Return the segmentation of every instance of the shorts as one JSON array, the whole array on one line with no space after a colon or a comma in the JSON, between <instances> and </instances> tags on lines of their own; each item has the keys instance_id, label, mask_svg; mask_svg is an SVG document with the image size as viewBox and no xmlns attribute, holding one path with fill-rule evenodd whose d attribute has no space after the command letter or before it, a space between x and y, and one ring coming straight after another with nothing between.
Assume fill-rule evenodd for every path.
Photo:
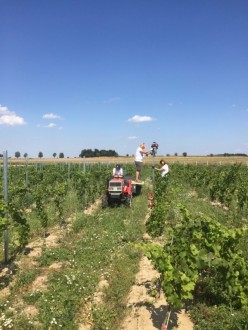
<instances>
[{"instance_id":1,"label":"shorts","mask_svg":"<svg viewBox=\"0 0 248 330\"><path fill-rule=\"evenodd\" d=\"M140 172L142 168L143 162L139 162L135 161L136 171Z\"/></svg>"}]
</instances>

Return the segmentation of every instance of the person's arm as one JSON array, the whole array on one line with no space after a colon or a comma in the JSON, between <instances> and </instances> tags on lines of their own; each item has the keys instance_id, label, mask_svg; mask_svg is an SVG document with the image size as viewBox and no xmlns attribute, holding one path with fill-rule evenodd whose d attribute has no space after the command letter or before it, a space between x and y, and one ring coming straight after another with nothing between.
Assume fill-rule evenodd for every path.
<instances>
[{"instance_id":1,"label":"person's arm","mask_svg":"<svg viewBox=\"0 0 248 330\"><path fill-rule=\"evenodd\" d=\"M164 166L160 168L156 168L154 169L160 172L163 172L164 171L166 175L169 171L169 169L168 165L164 165Z\"/></svg>"},{"instance_id":2,"label":"person's arm","mask_svg":"<svg viewBox=\"0 0 248 330\"><path fill-rule=\"evenodd\" d=\"M147 155L151 153L151 151L149 150L142 150L140 151L142 155L143 154Z\"/></svg>"},{"instance_id":3,"label":"person's arm","mask_svg":"<svg viewBox=\"0 0 248 330\"><path fill-rule=\"evenodd\" d=\"M156 168L154 169L160 172L164 171L163 170L163 168Z\"/></svg>"}]
</instances>

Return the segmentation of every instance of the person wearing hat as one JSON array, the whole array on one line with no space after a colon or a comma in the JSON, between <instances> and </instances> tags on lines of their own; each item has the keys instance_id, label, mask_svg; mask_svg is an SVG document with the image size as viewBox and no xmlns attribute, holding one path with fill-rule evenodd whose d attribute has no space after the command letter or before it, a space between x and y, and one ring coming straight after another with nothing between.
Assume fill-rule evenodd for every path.
<instances>
[{"instance_id":1,"label":"person wearing hat","mask_svg":"<svg viewBox=\"0 0 248 330\"><path fill-rule=\"evenodd\" d=\"M136 174L135 181L138 182L139 182L139 177L143 164L143 157L146 155L150 154L152 152L149 150L145 150L146 146L145 143L142 143L137 149L135 154L135 158Z\"/></svg>"},{"instance_id":2,"label":"person wearing hat","mask_svg":"<svg viewBox=\"0 0 248 330\"><path fill-rule=\"evenodd\" d=\"M165 177L169 171L169 167L166 161L162 160L160 160L160 163L161 167L159 168L154 167L156 168L154 169L160 172L162 177Z\"/></svg>"},{"instance_id":3,"label":"person wearing hat","mask_svg":"<svg viewBox=\"0 0 248 330\"><path fill-rule=\"evenodd\" d=\"M121 164L116 164L116 165L113 169L113 176L116 177L123 177L123 170L120 165Z\"/></svg>"}]
</instances>

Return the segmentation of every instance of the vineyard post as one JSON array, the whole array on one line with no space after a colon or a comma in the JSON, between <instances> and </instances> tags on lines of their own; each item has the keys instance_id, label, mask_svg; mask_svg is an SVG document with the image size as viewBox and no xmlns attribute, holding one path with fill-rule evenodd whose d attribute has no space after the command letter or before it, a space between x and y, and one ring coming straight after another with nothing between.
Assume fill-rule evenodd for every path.
<instances>
[{"instance_id":1,"label":"vineyard post","mask_svg":"<svg viewBox=\"0 0 248 330\"><path fill-rule=\"evenodd\" d=\"M172 307L169 303L168 305L168 310L167 310L165 318L163 324L162 322L162 326L161 330L165 330L163 329L167 330L168 328L169 323L172 309Z\"/></svg>"},{"instance_id":2,"label":"vineyard post","mask_svg":"<svg viewBox=\"0 0 248 330\"><path fill-rule=\"evenodd\" d=\"M8 154L6 150L3 154L4 158L4 199L7 205L8 201L8 162L7 164ZM4 252L5 262L7 265L8 261L8 229L5 229L4 232ZM6 219L8 216L6 213L5 215Z\"/></svg>"},{"instance_id":3,"label":"vineyard post","mask_svg":"<svg viewBox=\"0 0 248 330\"><path fill-rule=\"evenodd\" d=\"M154 167L155 165L154 156L153 154L152 163L152 179L153 187L153 191L155 191L155 171Z\"/></svg>"},{"instance_id":4,"label":"vineyard post","mask_svg":"<svg viewBox=\"0 0 248 330\"><path fill-rule=\"evenodd\" d=\"M26 158L26 187L28 187L28 161Z\"/></svg>"},{"instance_id":5,"label":"vineyard post","mask_svg":"<svg viewBox=\"0 0 248 330\"><path fill-rule=\"evenodd\" d=\"M152 163L152 178L153 188L153 192L155 189L155 164L154 159L156 155L158 148L159 144L158 146L158 143L154 142L151 145L151 147L150 152L153 158Z\"/></svg>"},{"instance_id":6,"label":"vineyard post","mask_svg":"<svg viewBox=\"0 0 248 330\"><path fill-rule=\"evenodd\" d=\"M70 181L70 163L68 161L68 179L67 177L68 180L68 184Z\"/></svg>"},{"instance_id":7,"label":"vineyard post","mask_svg":"<svg viewBox=\"0 0 248 330\"><path fill-rule=\"evenodd\" d=\"M86 170L85 157L84 155L83 159L84 157L84 161L83 165L84 173L85 175Z\"/></svg>"}]
</instances>

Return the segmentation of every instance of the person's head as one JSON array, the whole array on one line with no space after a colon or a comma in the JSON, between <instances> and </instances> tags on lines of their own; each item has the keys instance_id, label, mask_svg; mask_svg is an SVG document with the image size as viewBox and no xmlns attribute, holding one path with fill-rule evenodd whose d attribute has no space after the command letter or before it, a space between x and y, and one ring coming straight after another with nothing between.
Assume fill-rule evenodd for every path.
<instances>
[{"instance_id":1,"label":"person's head","mask_svg":"<svg viewBox=\"0 0 248 330\"><path fill-rule=\"evenodd\" d=\"M143 150L144 149L146 148L146 145L147 144L144 143L140 144L140 146Z\"/></svg>"},{"instance_id":2,"label":"person's head","mask_svg":"<svg viewBox=\"0 0 248 330\"><path fill-rule=\"evenodd\" d=\"M120 168L120 164L116 164L116 169L119 170Z\"/></svg>"},{"instance_id":3,"label":"person's head","mask_svg":"<svg viewBox=\"0 0 248 330\"><path fill-rule=\"evenodd\" d=\"M163 159L159 161L161 162L160 163L162 166L166 164L166 163Z\"/></svg>"}]
</instances>

